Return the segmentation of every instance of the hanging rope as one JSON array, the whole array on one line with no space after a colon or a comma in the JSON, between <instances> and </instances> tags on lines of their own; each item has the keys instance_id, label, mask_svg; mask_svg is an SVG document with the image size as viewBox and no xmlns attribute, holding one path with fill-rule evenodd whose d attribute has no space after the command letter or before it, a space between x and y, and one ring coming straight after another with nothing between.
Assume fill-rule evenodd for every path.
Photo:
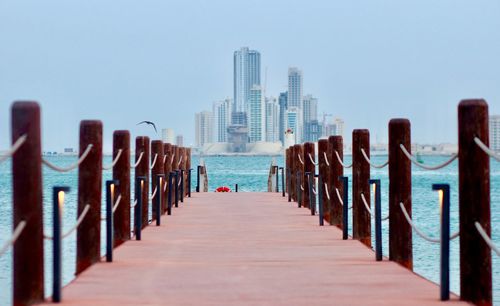
<instances>
[{"instance_id":1,"label":"hanging rope","mask_svg":"<svg viewBox=\"0 0 500 306\"><path fill-rule=\"evenodd\" d=\"M150 198L148 199L151 200L155 197L155 196L157 192L157 186L156 186Z\"/></svg>"},{"instance_id":2,"label":"hanging rope","mask_svg":"<svg viewBox=\"0 0 500 306\"><path fill-rule=\"evenodd\" d=\"M373 220L374 216L375 215L373 215L369 205L368 204L365 197L363 193L361 193L361 198L364 205L364 206L370 215Z\"/></svg>"},{"instance_id":3,"label":"hanging rope","mask_svg":"<svg viewBox=\"0 0 500 306\"><path fill-rule=\"evenodd\" d=\"M350 168L352 167L352 163L351 165L345 165L340 157L339 153L336 150L335 153L338 161L341 165L342 167L346 168Z\"/></svg>"},{"instance_id":4,"label":"hanging rope","mask_svg":"<svg viewBox=\"0 0 500 306\"><path fill-rule=\"evenodd\" d=\"M477 137L475 137L474 140L475 143L488 155L493 158L497 161L500 161L500 154L499 154L492 150L487 146Z\"/></svg>"},{"instance_id":5,"label":"hanging rope","mask_svg":"<svg viewBox=\"0 0 500 306\"><path fill-rule=\"evenodd\" d=\"M324 187L326 194L328 200L330 201L330 196L328 188L327 183L324 183Z\"/></svg>"},{"instance_id":6,"label":"hanging rope","mask_svg":"<svg viewBox=\"0 0 500 306\"><path fill-rule=\"evenodd\" d=\"M153 169L157 161L158 154L156 152L152 163L150 167L150 169Z\"/></svg>"},{"instance_id":7,"label":"hanging rope","mask_svg":"<svg viewBox=\"0 0 500 306\"><path fill-rule=\"evenodd\" d=\"M324 158L327 166L331 166L330 165L326 152L323 152Z\"/></svg>"},{"instance_id":8,"label":"hanging rope","mask_svg":"<svg viewBox=\"0 0 500 306\"><path fill-rule=\"evenodd\" d=\"M69 230L65 233L61 235L61 239L65 239L67 237L77 229L83 221L87 214L90 209L90 205L88 203L84 208L84 209L78 218L76 224ZM44 239L50 240L54 240L52 236L46 235L44 233Z\"/></svg>"},{"instance_id":9,"label":"hanging rope","mask_svg":"<svg viewBox=\"0 0 500 306\"><path fill-rule=\"evenodd\" d=\"M312 164L317 165L319 164L315 162L310 153L308 153L309 158Z\"/></svg>"},{"instance_id":10,"label":"hanging rope","mask_svg":"<svg viewBox=\"0 0 500 306\"><path fill-rule=\"evenodd\" d=\"M486 243L497 255L498 256L500 256L500 249L495 245L491 239L487 234L479 222L475 222L475 226L477 230Z\"/></svg>"},{"instance_id":11,"label":"hanging rope","mask_svg":"<svg viewBox=\"0 0 500 306\"><path fill-rule=\"evenodd\" d=\"M163 158L163 164L165 164L167 156L168 155L164 155Z\"/></svg>"},{"instance_id":12,"label":"hanging rope","mask_svg":"<svg viewBox=\"0 0 500 306\"><path fill-rule=\"evenodd\" d=\"M1 156L0 157L0 163L4 162L6 160L12 156L22 145L26 141L27 137L27 135L25 134L21 136L20 136L8 151L6 152ZM0 255L1 257L1 253Z\"/></svg>"},{"instance_id":13,"label":"hanging rope","mask_svg":"<svg viewBox=\"0 0 500 306\"><path fill-rule=\"evenodd\" d=\"M297 155L299 160L302 165L304 165L304 163L300 155L298 153Z\"/></svg>"},{"instance_id":14,"label":"hanging rope","mask_svg":"<svg viewBox=\"0 0 500 306\"><path fill-rule=\"evenodd\" d=\"M112 212L115 213L115 211L116 211L118 207L121 202L122 197L121 194L120 194L116 200L116 201L113 207Z\"/></svg>"},{"instance_id":15,"label":"hanging rope","mask_svg":"<svg viewBox=\"0 0 500 306\"><path fill-rule=\"evenodd\" d=\"M105 170L110 170L115 166L121 155L123 150L121 149L119 149L115 158L112 162L111 165L107 166L103 166L102 169Z\"/></svg>"},{"instance_id":16,"label":"hanging rope","mask_svg":"<svg viewBox=\"0 0 500 306\"><path fill-rule=\"evenodd\" d=\"M73 164L67 167L60 167L55 165L44 159L42 159L43 164L44 164L53 170L60 172L68 172L76 168L83 162L90 152L93 146L92 144L89 144L86 149L76 163Z\"/></svg>"},{"instance_id":17,"label":"hanging rope","mask_svg":"<svg viewBox=\"0 0 500 306\"><path fill-rule=\"evenodd\" d=\"M411 155L403 145L404 144L400 144L400 147L405 156L414 164L419 167L428 170L437 170L445 167L451 163L456 159L458 158L458 154L452 154L451 158L445 162L439 165L433 166L427 166L419 162L418 161L415 157Z\"/></svg>"},{"instance_id":18,"label":"hanging rope","mask_svg":"<svg viewBox=\"0 0 500 306\"><path fill-rule=\"evenodd\" d=\"M170 162L171 166L172 166L174 159L175 155L174 153L171 157L171 161Z\"/></svg>"},{"instance_id":19,"label":"hanging rope","mask_svg":"<svg viewBox=\"0 0 500 306\"><path fill-rule=\"evenodd\" d=\"M140 164L140 163L143 157L144 153L145 152L141 152L138 159L137 159L136 163L132 166L130 167L135 168Z\"/></svg>"},{"instance_id":20,"label":"hanging rope","mask_svg":"<svg viewBox=\"0 0 500 306\"><path fill-rule=\"evenodd\" d=\"M182 154L178 162L177 167L179 167L183 160L183 156L184 157Z\"/></svg>"},{"instance_id":21,"label":"hanging rope","mask_svg":"<svg viewBox=\"0 0 500 306\"><path fill-rule=\"evenodd\" d=\"M372 163L370 158L367 155L363 148L361 148L361 152L364 158L368 163L371 167L379 169L386 167L389 163L389 161L388 161L384 163L379 165Z\"/></svg>"},{"instance_id":22,"label":"hanging rope","mask_svg":"<svg viewBox=\"0 0 500 306\"><path fill-rule=\"evenodd\" d=\"M6 241L4 245L0 249L0 257L14 244L26 226L27 224L27 222L23 220L24 221L20 221L13 232L13 233L10 239Z\"/></svg>"}]
</instances>

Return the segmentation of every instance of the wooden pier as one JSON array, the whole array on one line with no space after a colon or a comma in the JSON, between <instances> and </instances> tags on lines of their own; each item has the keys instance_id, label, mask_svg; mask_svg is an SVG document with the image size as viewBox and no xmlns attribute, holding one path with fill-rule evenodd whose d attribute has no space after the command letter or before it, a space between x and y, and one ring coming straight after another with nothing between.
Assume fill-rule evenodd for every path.
<instances>
[{"instance_id":1,"label":"wooden pier","mask_svg":"<svg viewBox=\"0 0 500 306\"><path fill-rule=\"evenodd\" d=\"M142 241L130 240L115 249L113 263L100 262L85 270L71 283L63 289L62 305L315 305L444 305L439 300L439 287L393 261L376 262L372 250L356 240L342 240L342 232L335 226L317 226L317 217L311 216L308 210L289 203L278 193L193 193L193 197L175 209L173 215L166 217L161 226L149 226L142 233ZM450 303L454 305L468 305L452 295Z\"/></svg>"}]
</instances>

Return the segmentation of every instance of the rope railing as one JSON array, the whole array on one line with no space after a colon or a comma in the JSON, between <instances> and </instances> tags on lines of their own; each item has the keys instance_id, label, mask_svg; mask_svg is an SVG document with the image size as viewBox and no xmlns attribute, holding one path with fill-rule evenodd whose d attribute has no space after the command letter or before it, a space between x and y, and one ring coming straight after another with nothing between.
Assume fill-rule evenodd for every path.
<instances>
[{"instance_id":1,"label":"rope railing","mask_svg":"<svg viewBox=\"0 0 500 306\"><path fill-rule=\"evenodd\" d=\"M27 222L23 220L24 221L20 221L13 232L13 233L10 239L8 239L0 249L0 257L14 244L26 226L27 224Z\"/></svg>"},{"instance_id":2,"label":"rope railing","mask_svg":"<svg viewBox=\"0 0 500 306\"><path fill-rule=\"evenodd\" d=\"M474 140L475 143L488 155L497 161L500 161L500 154L492 150L487 146L477 137L475 137Z\"/></svg>"},{"instance_id":3,"label":"rope railing","mask_svg":"<svg viewBox=\"0 0 500 306\"><path fill-rule=\"evenodd\" d=\"M123 151L122 149L119 149L115 158L109 166L103 166L102 169L105 170L110 170L115 166L119 159Z\"/></svg>"},{"instance_id":4,"label":"rope railing","mask_svg":"<svg viewBox=\"0 0 500 306\"><path fill-rule=\"evenodd\" d=\"M180 167L181 162L182 164L183 158L184 157L182 154L178 162L177 167Z\"/></svg>"},{"instance_id":5,"label":"rope railing","mask_svg":"<svg viewBox=\"0 0 500 306\"><path fill-rule=\"evenodd\" d=\"M335 153L338 161L341 165L342 167L347 168L351 168L352 166L352 162L351 165L345 165L340 157L339 153L335 150Z\"/></svg>"},{"instance_id":6,"label":"rope railing","mask_svg":"<svg viewBox=\"0 0 500 306\"><path fill-rule=\"evenodd\" d=\"M301 183L300 187L303 192L304 190L304 188L302 184Z\"/></svg>"},{"instance_id":7,"label":"rope railing","mask_svg":"<svg viewBox=\"0 0 500 306\"><path fill-rule=\"evenodd\" d=\"M327 155L326 152L323 152L324 158L327 166L330 166L329 160Z\"/></svg>"},{"instance_id":8,"label":"rope railing","mask_svg":"<svg viewBox=\"0 0 500 306\"><path fill-rule=\"evenodd\" d=\"M163 192L166 192L168 184L169 183L165 182L164 182L163 186L164 184L163 188Z\"/></svg>"},{"instance_id":9,"label":"rope railing","mask_svg":"<svg viewBox=\"0 0 500 306\"><path fill-rule=\"evenodd\" d=\"M138 159L134 165L133 164L132 168L136 168L140 163L143 157L144 153L145 152L141 152Z\"/></svg>"},{"instance_id":10,"label":"rope railing","mask_svg":"<svg viewBox=\"0 0 500 306\"><path fill-rule=\"evenodd\" d=\"M371 210L363 193L359 194L361 195L361 199L364 205L364 206L370 215L373 220L374 216L374 215Z\"/></svg>"},{"instance_id":11,"label":"rope railing","mask_svg":"<svg viewBox=\"0 0 500 306\"><path fill-rule=\"evenodd\" d=\"M452 154L452 156L450 159L443 163L435 166L427 166L419 162L414 156L410 154L404 146L403 144L400 144L400 147L405 156L414 164L419 167L428 170L436 170L441 169L445 167L451 163L456 159L458 158L458 154Z\"/></svg>"},{"instance_id":12,"label":"rope railing","mask_svg":"<svg viewBox=\"0 0 500 306\"><path fill-rule=\"evenodd\" d=\"M172 167L172 165L174 160L175 154L172 154L170 163Z\"/></svg>"},{"instance_id":13,"label":"rope railing","mask_svg":"<svg viewBox=\"0 0 500 306\"><path fill-rule=\"evenodd\" d=\"M0 163L4 162L6 160L12 156L21 146L26 141L27 137L27 135L25 134L21 136L20 136L8 151L6 152L1 156L0 157Z\"/></svg>"},{"instance_id":14,"label":"rope railing","mask_svg":"<svg viewBox=\"0 0 500 306\"><path fill-rule=\"evenodd\" d=\"M387 161L382 164L378 165L373 163L369 157L367 155L364 149L362 148L361 147L361 152L364 158L371 167L379 169L386 167L389 163L389 161Z\"/></svg>"},{"instance_id":15,"label":"rope railing","mask_svg":"<svg viewBox=\"0 0 500 306\"><path fill-rule=\"evenodd\" d=\"M134 201L134 204L130 206L132 207L130 208L135 208L135 206L136 206L138 202L136 198Z\"/></svg>"},{"instance_id":16,"label":"rope railing","mask_svg":"<svg viewBox=\"0 0 500 306\"><path fill-rule=\"evenodd\" d=\"M309 152L308 154L309 158L312 164L317 165L318 165L317 161L316 163Z\"/></svg>"},{"instance_id":17,"label":"rope railing","mask_svg":"<svg viewBox=\"0 0 500 306\"><path fill-rule=\"evenodd\" d=\"M117 197L117 198L112 210L113 213L115 213L115 211L116 211L118 207L121 202L122 197L121 194Z\"/></svg>"},{"instance_id":18,"label":"rope railing","mask_svg":"<svg viewBox=\"0 0 500 306\"><path fill-rule=\"evenodd\" d=\"M478 232L485 242L490 248L492 250L499 256L500 256L500 249L496 246L483 228L480 223L476 221L475 224L475 226Z\"/></svg>"},{"instance_id":19,"label":"rope railing","mask_svg":"<svg viewBox=\"0 0 500 306\"><path fill-rule=\"evenodd\" d=\"M404 205L401 201L400 203L400 207L405 217L405 218L409 224L418 235L429 242L434 243L438 243L442 242L440 238L433 238L427 235L416 226L408 214ZM456 233L451 234L449 240L453 240L459 236L459 231L455 232Z\"/></svg>"},{"instance_id":20,"label":"rope railing","mask_svg":"<svg viewBox=\"0 0 500 306\"><path fill-rule=\"evenodd\" d=\"M340 192L339 189L335 187L336 194L340 204L342 205L340 206L344 206L344 204L341 194L340 196ZM352 209L353 206L352 205L348 207L348 209Z\"/></svg>"},{"instance_id":21,"label":"rope railing","mask_svg":"<svg viewBox=\"0 0 500 306\"><path fill-rule=\"evenodd\" d=\"M157 187L159 186L156 186L150 198L148 199L151 200L155 197L155 196L157 192Z\"/></svg>"},{"instance_id":22,"label":"rope railing","mask_svg":"<svg viewBox=\"0 0 500 306\"><path fill-rule=\"evenodd\" d=\"M157 161L158 155L156 152L152 163L150 167L150 169L153 169Z\"/></svg>"},{"instance_id":23,"label":"rope railing","mask_svg":"<svg viewBox=\"0 0 500 306\"><path fill-rule=\"evenodd\" d=\"M330 196L328 188L327 183L324 183L324 187L325 191L328 201L330 201Z\"/></svg>"},{"instance_id":24,"label":"rope railing","mask_svg":"<svg viewBox=\"0 0 500 306\"><path fill-rule=\"evenodd\" d=\"M93 146L92 144L89 144L86 149L82 154L80 158L77 161L77 162L67 167L60 167L55 165L51 163L45 159L42 159L42 163L44 164L53 170L60 172L68 172L74 169L75 169L83 162L90 152Z\"/></svg>"},{"instance_id":25,"label":"rope railing","mask_svg":"<svg viewBox=\"0 0 500 306\"><path fill-rule=\"evenodd\" d=\"M61 235L61 239L65 239L77 229L83 221L84 219L87 215L90 209L90 205L88 203L84 208L84 209L78 218L76 224L69 230ZM44 234L44 239L51 240L53 240L53 237L48 235Z\"/></svg>"},{"instance_id":26,"label":"rope railing","mask_svg":"<svg viewBox=\"0 0 500 306\"><path fill-rule=\"evenodd\" d=\"M317 196L317 192L316 189L312 186L311 185L311 189L315 196L316 194Z\"/></svg>"},{"instance_id":27,"label":"rope railing","mask_svg":"<svg viewBox=\"0 0 500 306\"><path fill-rule=\"evenodd\" d=\"M163 164L165 164L167 156L168 155L164 155L163 158Z\"/></svg>"},{"instance_id":28,"label":"rope railing","mask_svg":"<svg viewBox=\"0 0 500 306\"><path fill-rule=\"evenodd\" d=\"M302 165L304 165L304 162L301 157L300 154L297 154L299 160Z\"/></svg>"}]
</instances>

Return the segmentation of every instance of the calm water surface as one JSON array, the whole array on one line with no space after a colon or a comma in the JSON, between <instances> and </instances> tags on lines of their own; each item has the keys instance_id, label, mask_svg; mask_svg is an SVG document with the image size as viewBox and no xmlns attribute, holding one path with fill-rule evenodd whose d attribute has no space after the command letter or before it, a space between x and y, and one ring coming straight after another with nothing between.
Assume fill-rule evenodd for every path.
<instances>
[{"instance_id":1,"label":"calm water surface","mask_svg":"<svg viewBox=\"0 0 500 306\"><path fill-rule=\"evenodd\" d=\"M439 211L437 195L430 187L435 183L449 183L451 191L451 232L458 231L458 184L457 161L439 171L428 171L413 167L412 173L413 219L423 231L434 237L439 237ZM209 178L209 188L212 192L217 186L226 185L232 188L235 184L239 184L239 191L266 191L269 166L273 157L205 157ZM64 185L72 188L66 197L63 220L63 225L66 231L76 222L77 171L61 174L44 167L43 172L44 196L44 221L46 233L51 233L51 215L52 211L51 188L56 185ZM414 271L434 282L439 282L439 245L430 243L413 234ZM12 195L11 166L10 162L3 162L0 166L0 246L9 238L12 228ZM495 242L500 246L500 163L491 160L491 169L492 235ZM12 288L12 254L10 250L0 258L0 305L10 305ZM75 268L76 234L73 234L63 241L63 280L65 284L72 281ZM451 290L459 293L459 238L451 242ZM371 177L380 179L382 186L382 215L387 215L388 187L388 178L387 169L371 169ZM493 280L495 305L500 305L500 262L498 257L493 253ZM46 296L50 295L52 277L51 272L51 241L45 241L45 262ZM72 164L76 157L48 157L52 162L62 166ZM384 255L388 255L388 223L383 221L383 239ZM446 157L424 157L425 164L438 164L447 159ZM112 171L103 171L103 191L105 181L112 178ZM387 159L386 155L372 158L377 163L382 163ZM279 165L283 165L283 158L277 156L275 159ZM193 157L193 169L198 163L198 157ZM193 172L193 189L196 181L196 173ZM111 157L106 157L104 163L109 165ZM346 155L346 162L350 164L350 157ZM346 175L351 176L351 172L347 168ZM436 287L436 299L440 295ZM101 251L104 255L104 242ZM101 239L104 241L104 231Z\"/></svg>"}]
</instances>

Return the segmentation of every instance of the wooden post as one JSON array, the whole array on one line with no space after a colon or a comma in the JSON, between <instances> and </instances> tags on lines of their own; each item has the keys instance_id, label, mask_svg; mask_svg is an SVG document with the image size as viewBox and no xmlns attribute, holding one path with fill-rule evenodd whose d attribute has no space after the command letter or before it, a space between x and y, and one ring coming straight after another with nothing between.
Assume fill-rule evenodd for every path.
<instances>
[{"instance_id":1,"label":"wooden post","mask_svg":"<svg viewBox=\"0 0 500 306\"><path fill-rule=\"evenodd\" d=\"M170 171L171 173L172 165L172 145L169 143L164 143L164 152L165 160L164 164L165 182L167 187L166 187L163 198L167 201L164 203L167 203L168 199L169 185L168 186L169 175ZM164 214L167 210L167 204L165 204L164 210L163 212Z\"/></svg>"},{"instance_id":2,"label":"wooden post","mask_svg":"<svg viewBox=\"0 0 500 306\"><path fill-rule=\"evenodd\" d=\"M325 159L325 155L327 155L328 149L328 139L320 139L318 142L318 153L319 171L319 175L323 183L322 189L321 187L322 192L318 196L322 198L323 208L324 219L329 223L331 222L330 215L330 202L327 197L325 188L324 187L324 183L328 183L329 177L329 167L328 167Z\"/></svg>"},{"instance_id":3,"label":"wooden post","mask_svg":"<svg viewBox=\"0 0 500 306\"><path fill-rule=\"evenodd\" d=\"M286 148L285 153L285 170L284 172L286 177L285 190L287 194L290 194L291 190L289 188L289 181L290 177L289 173L291 161L290 158L290 148Z\"/></svg>"},{"instance_id":4,"label":"wooden post","mask_svg":"<svg viewBox=\"0 0 500 306\"><path fill-rule=\"evenodd\" d=\"M314 143L310 142L306 142L303 147L304 149L304 154L302 155L302 159L304 163L304 171L310 173L311 179L307 176L305 176L304 189L304 203L303 201L305 207L310 209L312 214L316 213L315 212L315 207L314 194L310 194L310 179L312 182L312 188L315 188L314 184L315 166L311 159L311 157L314 161L315 155L315 150ZM313 200L311 203L311 199Z\"/></svg>"},{"instance_id":5,"label":"wooden post","mask_svg":"<svg viewBox=\"0 0 500 306\"><path fill-rule=\"evenodd\" d=\"M188 174L191 168L191 148L186 148L186 162L185 166L186 170L186 174L187 178L186 179L187 183L185 188L186 194L190 196L191 193L190 190L192 186L190 179L192 176L188 176ZM190 174L192 175L192 173Z\"/></svg>"},{"instance_id":6,"label":"wooden post","mask_svg":"<svg viewBox=\"0 0 500 306\"><path fill-rule=\"evenodd\" d=\"M300 162L299 157L299 155L302 161L303 151L303 147L301 144L297 144L294 146L295 162L295 173L296 179L300 180L300 185L296 186L296 190L301 190L300 194L302 197L299 196L299 192L296 191L297 195L296 193L297 202L299 206L303 206L303 200L304 192L302 192L302 189L305 189L304 178L304 165Z\"/></svg>"},{"instance_id":7,"label":"wooden post","mask_svg":"<svg viewBox=\"0 0 500 306\"><path fill-rule=\"evenodd\" d=\"M151 170L151 189L153 193L156 188L157 190L155 195L152 199L152 203L156 203L157 196L161 198L162 203L160 203L161 209L159 213L161 219L161 213L165 210L164 199L161 195L163 190L159 188L164 188L161 186L157 186L157 175L164 174L164 168L163 159L164 153L163 142L160 140L153 140L151 143L151 159L153 163L156 155L156 161L154 165ZM156 206L152 204L152 220L156 220L157 218Z\"/></svg>"},{"instance_id":8,"label":"wooden post","mask_svg":"<svg viewBox=\"0 0 500 306\"><path fill-rule=\"evenodd\" d=\"M343 228L342 223L342 206L336 192L335 188L339 189L339 194L343 196L343 184L339 176L344 176L344 168L339 162L336 156L336 151L342 160L344 159L343 152L343 140L342 136L330 136L328 139L328 153L327 155L330 163L329 170L329 178L328 182L331 205L330 204L331 211L330 224L338 226L339 228Z\"/></svg>"},{"instance_id":9,"label":"wooden post","mask_svg":"<svg viewBox=\"0 0 500 306\"><path fill-rule=\"evenodd\" d=\"M142 197L142 213L141 211L142 219L142 228L145 228L148 224L149 186L150 154L150 141L149 137L145 136L136 137L136 163L142 152L143 154L142 159L135 169L135 181L140 177L145 177L143 188Z\"/></svg>"},{"instance_id":10,"label":"wooden post","mask_svg":"<svg viewBox=\"0 0 500 306\"><path fill-rule=\"evenodd\" d=\"M367 129L354 129L352 136L353 141L352 148L353 171L352 182L353 222L353 238L359 240L364 244L370 247L371 245L371 215L367 210L360 195L363 194L369 207L370 207L370 187L369 183L370 175L370 166L363 157L361 151L362 147L369 158L370 149L369 132Z\"/></svg>"},{"instance_id":11,"label":"wooden post","mask_svg":"<svg viewBox=\"0 0 500 306\"><path fill-rule=\"evenodd\" d=\"M410 217L412 213L411 182L411 162L403 153L400 147L400 144L404 145L407 150L411 153L411 144L410 121L406 119L391 119L388 126L389 134L389 228L389 259L398 263L411 270L413 269L412 245L412 229L405 218L400 207L400 203L403 203Z\"/></svg>"},{"instance_id":12,"label":"wooden post","mask_svg":"<svg viewBox=\"0 0 500 306\"><path fill-rule=\"evenodd\" d=\"M479 305L492 305L492 283L491 250L479 234L475 226L475 222L479 223L491 238L490 209L490 157L480 149L474 141L475 136L479 138L485 145L489 146L488 107L486 101L479 99L477 100L462 100L458 107L459 169L459 217L460 223L459 227L460 233L460 299Z\"/></svg>"},{"instance_id":13,"label":"wooden post","mask_svg":"<svg viewBox=\"0 0 500 306\"><path fill-rule=\"evenodd\" d=\"M297 200L297 195L296 190L297 192L296 179L296 159L295 146L290 146L289 151L290 149L290 183L291 189L290 191L292 200L296 202Z\"/></svg>"},{"instance_id":14,"label":"wooden post","mask_svg":"<svg viewBox=\"0 0 500 306\"><path fill-rule=\"evenodd\" d=\"M100 261L101 253L100 247L101 227L101 201L102 179L102 122L97 120L85 120L80 123L80 153L80 157L91 143L92 148L87 156L79 166L78 175L78 215L80 215L87 205L90 205L90 209L77 230L77 250L76 273L78 275L93 264Z\"/></svg>"},{"instance_id":15,"label":"wooden post","mask_svg":"<svg viewBox=\"0 0 500 306\"><path fill-rule=\"evenodd\" d=\"M121 197L121 202L117 208L113 215L114 222L114 245L115 247L130 239L131 226L130 225L130 145L130 133L126 130L118 130L113 133L113 161L116 157L119 150L123 150L113 169L113 179L119 181L119 185L115 186L116 189L114 203L119 195Z\"/></svg>"},{"instance_id":16,"label":"wooden post","mask_svg":"<svg viewBox=\"0 0 500 306\"><path fill-rule=\"evenodd\" d=\"M12 144L25 134L27 138L14 154L12 158L13 216L13 228L15 229L21 221L26 221L26 226L13 247L13 305L29 305L44 302L44 259L43 236L43 198L41 161L40 108L37 102L20 101L13 104L11 109L12 135Z\"/></svg>"}]
</instances>

